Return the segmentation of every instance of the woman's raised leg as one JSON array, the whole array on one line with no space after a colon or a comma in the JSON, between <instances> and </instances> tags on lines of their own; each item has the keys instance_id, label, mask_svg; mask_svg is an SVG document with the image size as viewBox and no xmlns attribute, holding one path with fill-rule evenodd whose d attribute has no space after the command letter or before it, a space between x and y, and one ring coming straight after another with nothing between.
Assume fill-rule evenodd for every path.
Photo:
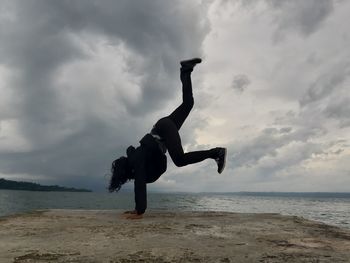
<instances>
[{"instance_id":1,"label":"woman's raised leg","mask_svg":"<svg viewBox=\"0 0 350 263\"><path fill-rule=\"evenodd\" d=\"M193 71L193 67L197 64L201 62L201 59L193 59L181 62L180 77L182 84L182 96L183 100L180 106L175 109L168 117L174 122L179 131L184 122L188 116L194 104L193 92L192 91L191 72Z\"/></svg>"}]
</instances>

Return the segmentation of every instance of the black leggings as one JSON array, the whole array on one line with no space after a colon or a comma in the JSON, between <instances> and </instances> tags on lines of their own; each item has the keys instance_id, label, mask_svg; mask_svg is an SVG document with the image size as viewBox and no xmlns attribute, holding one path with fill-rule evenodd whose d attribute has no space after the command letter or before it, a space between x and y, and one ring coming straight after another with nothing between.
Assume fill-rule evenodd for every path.
<instances>
[{"instance_id":1,"label":"black leggings","mask_svg":"<svg viewBox=\"0 0 350 263\"><path fill-rule=\"evenodd\" d=\"M200 162L206 159L211 158L215 158L215 153L213 149L209 150L196 151L184 153L181 142L179 131L182 125L193 107L194 103L193 94L192 95L191 71L185 71L181 70L180 76L182 84L183 101L181 105L174 110L170 115L160 119L154 126L152 133L158 134L162 139L164 143L168 150L169 154L173 161L175 165L180 167L185 166L189 164Z\"/></svg>"}]
</instances>

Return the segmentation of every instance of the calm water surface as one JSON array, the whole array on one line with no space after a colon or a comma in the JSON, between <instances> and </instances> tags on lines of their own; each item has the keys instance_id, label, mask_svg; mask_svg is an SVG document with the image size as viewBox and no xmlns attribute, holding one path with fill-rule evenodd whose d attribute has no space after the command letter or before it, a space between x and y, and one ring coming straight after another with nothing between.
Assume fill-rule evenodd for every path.
<instances>
[{"instance_id":1,"label":"calm water surface","mask_svg":"<svg viewBox=\"0 0 350 263\"><path fill-rule=\"evenodd\" d=\"M155 209L205 211L219 211L253 213L278 213L286 215L294 215L322 222L347 228L350 228L350 194L285 194L237 193L231 194L191 193L179 194L173 193L169 194L165 193L148 193L148 209ZM42 192L20 191L0 190L0 216L13 214L40 209L134 209L134 198L133 193L120 193L116 194L104 193L85 193L63 192Z\"/></svg>"}]
</instances>

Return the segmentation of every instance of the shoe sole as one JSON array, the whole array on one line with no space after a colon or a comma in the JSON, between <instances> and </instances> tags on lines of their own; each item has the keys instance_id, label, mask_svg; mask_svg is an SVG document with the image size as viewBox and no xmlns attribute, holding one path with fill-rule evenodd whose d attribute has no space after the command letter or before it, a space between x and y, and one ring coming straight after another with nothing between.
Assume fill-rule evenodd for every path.
<instances>
[{"instance_id":1,"label":"shoe sole","mask_svg":"<svg viewBox=\"0 0 350 263\"><path fill-rule=\"evenodd\" d=\"M198 58L192 58L194 59L184 60L180 62L181 66L186 66L189 65L187 64L194 65L198 64L202 62L202 59Z\"/></svg>"},{"instance_id":2,"label":"shoe sole","mask_svg":"<svg viewBox=\"0 0 350 263\"><path fill-rule=\"evenodd\" d=\"M219 174L221 174L225 168L226 164L227 150L228 149L224 148L224 162L222 168L219 172Z\"/></svg>"}]
</instances>

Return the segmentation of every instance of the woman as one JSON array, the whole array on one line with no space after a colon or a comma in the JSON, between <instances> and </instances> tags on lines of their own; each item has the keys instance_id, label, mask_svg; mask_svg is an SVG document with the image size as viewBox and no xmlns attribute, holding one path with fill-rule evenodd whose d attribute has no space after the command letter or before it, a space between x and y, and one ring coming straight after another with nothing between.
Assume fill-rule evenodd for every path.
<instances>
[{"instance_id":1,"label":"woman","mask_svg":"<svg viewBox=\"0 0 350 263\"><path fill-rule=\"evenodd\" d=\"M132 146L127 147L127 156L122 156L113 162L111 169L112 174L109 187L110 192L118 191L124 183L130 180L134 180L135 206L134 210L125 212L128 219L140 219L146 210L147 202L146 184L155 182L165 171L167 167L166 150L168 150L170 156L176 166L181 167L189 164L201 162L206 159L214 159L218 167L218 174L224 170L227 152L226 148L219 147L208 150L196 151L184 153L179 134L179 130L193 107L194 101L192 92L191 73L195 65L202 62L200 58L195 58L189 60L181 61L180 77L182 84L183 100L182 104L169 115L157 121L152 130L141 139L140 144L136 149Z\"/></svg>"}]
</instances>

